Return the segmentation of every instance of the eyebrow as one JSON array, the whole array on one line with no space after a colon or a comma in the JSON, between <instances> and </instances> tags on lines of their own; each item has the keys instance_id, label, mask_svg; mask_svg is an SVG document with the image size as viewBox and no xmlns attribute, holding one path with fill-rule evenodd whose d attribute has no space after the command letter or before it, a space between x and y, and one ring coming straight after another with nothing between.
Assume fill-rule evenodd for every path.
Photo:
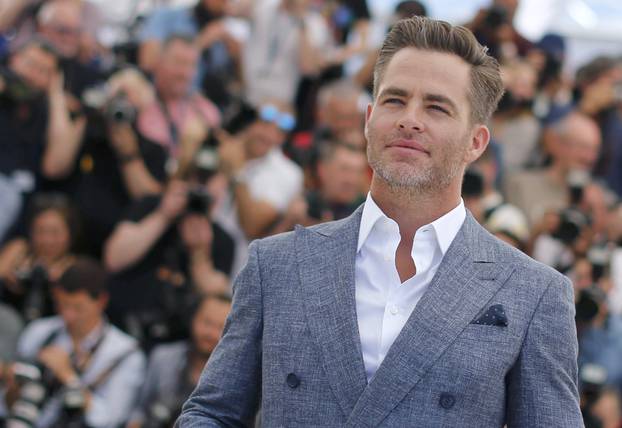
<instances>
[{"instance_id":1,"label":"eyebrow","mask_svg":"<svg viewBox=\"0 0 622 428\"><path fill-rule=\"evenodd\" d=\"M433 102L440 103L446 105L455 115L458 111L457 106L449 97L439 94L428 93L424 95L424 100L428 102ZM379 98L390 96L406 97L410 96L410 92L401 88L395 87L388 87L380 92Z\"/></svg>"},{"instance_id":2,"label":"eyebrow","mask_svg":"<svg viewBox=\"0 0 622 428\"><path fill-rule=\"evenodd\" d=\"M424 96L424 100L444 104L450 108L454 113L457 113L457 107L455 103L449 98L443 95L437 94L427 94Z\"/></svg>"}]
</instances>

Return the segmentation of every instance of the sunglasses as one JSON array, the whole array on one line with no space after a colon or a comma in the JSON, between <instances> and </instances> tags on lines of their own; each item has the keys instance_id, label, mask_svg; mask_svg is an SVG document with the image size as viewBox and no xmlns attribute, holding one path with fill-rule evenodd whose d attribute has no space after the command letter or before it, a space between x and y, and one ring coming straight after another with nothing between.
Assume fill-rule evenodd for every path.
<instances>
[{"instance_id":1,"label":"sunglasses","mask_svg":"<svg viewBox=\"0 0 622 428\"><path fill-rule=\"evenodd\" d=\"M280 111L277 107L271 104L268 104L261 107L259 111L259 118L263 121L273 123L280 129L285 132L289 132L295 128L296 122L295 118L291 113L285 112Z\"/></svg>"}]
</instances>

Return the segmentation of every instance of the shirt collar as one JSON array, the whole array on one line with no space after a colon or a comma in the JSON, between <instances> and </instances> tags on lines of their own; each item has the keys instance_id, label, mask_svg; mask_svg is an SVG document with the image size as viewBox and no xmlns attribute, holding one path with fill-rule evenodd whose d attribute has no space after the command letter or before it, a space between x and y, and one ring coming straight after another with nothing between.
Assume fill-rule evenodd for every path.
<instances>
[{"instance_id":1,"label":"shirt collar","mask_svg":"<svg viewBox=\"0 0 622 428\"><path fill-rule=\"evenodd\" d=\"M466 217L466 211L462 197L459 204L450 211L429 224L421 227L431 226L435 232L436 239L443 256L455 238L463 223ZM369 191L366 200L363 209L359 231L357 251L360 251L376 223L381 219L389 219L372 198Z\"/></svg>"}]
</instances>

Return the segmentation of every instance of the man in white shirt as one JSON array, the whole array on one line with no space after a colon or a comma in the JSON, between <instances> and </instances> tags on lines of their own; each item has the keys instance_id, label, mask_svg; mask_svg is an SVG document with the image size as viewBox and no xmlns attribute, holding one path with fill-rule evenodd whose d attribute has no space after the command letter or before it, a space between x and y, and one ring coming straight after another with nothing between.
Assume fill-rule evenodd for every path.
<instances>
[{"instance_id":1,"label":"man in white shirt","mask_svg":"<svg viewBox=\"0 0 622 428\"><path fill-rule=\"evenodd\" d=\"M117 427L124 423L130 412L142 384L146 362L136 340L109 324L104 315L104 309L108 300L105 281L105 272L96 262L85 258L78 258L66 271L52 288L59 315L34 321L28 325L20 337L17 347L17 356L23 367L35 368L30 364L36 364L42 368L42 382L47 391L47 396L41 397L40 412L29 410L28 401L32 401L32 387L20 385L18 381L11 382L6 395L8 407L13 420L33 420L37 427L70 426L80 420L79 426L102 427ZM14 366L14 371L19 371L19 366ZM24 390L30 387L30 392Z\"/></svg>"},{"instance_id":2,"label":"man in white shirt","mask_svg":"<svg viewBox=\"0 0 622 428\"><path fill-rule=\"evenodd\" d=\"M367 202L348 218L251 243L248 263L235 282L233 307L223 336L177 424L182 427L250 424L259 404L265 426L430 427L581 427L582 423L577 390L577 349L572 288L567 279L491 236L467 213L459 196L464 169L484 152L490 137L486 124L503 91L498 65L466 28L417 17L397 22L385 40L374 71L374 102L366 108L367 155L374 173Z\"/></svg>"}]
</instances>

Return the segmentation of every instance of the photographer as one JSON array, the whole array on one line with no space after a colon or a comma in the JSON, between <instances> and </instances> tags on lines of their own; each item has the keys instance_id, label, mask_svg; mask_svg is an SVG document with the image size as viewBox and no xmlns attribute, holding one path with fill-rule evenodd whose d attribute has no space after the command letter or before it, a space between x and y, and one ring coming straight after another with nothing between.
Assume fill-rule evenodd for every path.
<instances>
[{"instance_id":1,"label":"photographer","mask_svg":"<svg viewBox=\"0 0 622 428\"><path fill-rule=\"evenodd\" d=\"M208 294L201 297L194 307L190 317L190 340L160 345L153 350L150 357L144 384L136 407L126 428L163 428L171 426L179 414L183 404L195 387L206 363L221 337L226 318L231 308L231 298L222 294Z\"/></svg>"},{"instance_id":2,"label":"photographer","mask_svg":"<svg viewBox=\"0 0 622 428\"><path fill-rule=\"evenodd\" d=\"M10 420L23 422L26 426L55 427L89 426L94 427L115 427L126 421L143 379L145 362L135 340L108 323L103 314L108 298L105 286L105 273L96 262L85 258L78 258L54 285L54 298L58 308L59 316L37 320L30 324L20 337L18 348L19 363L13 365L14 380L10 385L6 395ZM35 386L42 394L32 394ZM41 406L37 412L35 404ZM40 370L41 376L35 376Z\"/></svg>"},{"instance_id":3,"label":"photographer","mask_svg":"<svg viewBox=\"0 0 622 428\"><path fill-rule=\"evenodd\" d=\"M128 68L113 74L103 86L95 87L86 92L84 97L85 111L88 122L84 138L76 143L65 140L56 140L48 146L44 156L44 165L52 179L47 185L72 196L82 216L84 226L85 250L96 257L100 255L102 243L108 236L126 208L132 200L161 191L166 177L165 167L168 157L163 147L147 139L134 129L138 113L155 100L153 87L139 71Z\"/></svg>"},{"instance_id":4,"label":"photographer","mask_svg":"<svg viewBox=\"0 0 622 428\"><path fill-rule=\"evenodd\" d=\"M62 78L58 70L58 56L50 45L40 39L33 39L9 55L8 64L0 66L0 193L0 199L7 202L6 210L0 218L0 241L5 237L8 229L12 226L29 195L40 187L42 176L46 176L48 172L42 165L43 153L46 145L61 139L71 145L78 141L84 128L84 120L71 121L65 104L62 89Z\"/></svg>"},{"instance_id":5,"label":"photographer","mask_svg":"<svg viewBox=\"0 0 622 428\"><path fill-rule=\"evenodd\" d=\"M197 294L205 292L229 292L228 278L233 258L233 242L227 233L217 224L212 222L209 214L219 176L210 177L206 183L200 180L202 174L195 170L188 182L172 178L163 195L146 197L133 204L125 217L115 228L104 247L104 259L108 270L114 273L111 279L111 297L110 316L113 321L128 328L135 336L141 338L144 346L148 348L155 343L183 338L187 334L181 322L187 310L187 305L195 299Z\"/></svg>"},{"instance_id":6,"label":"photographer","mask_svg":"<svg viewBox=\"0 0 622 428\"><path fill-rule=\"evenodd\" d=\"M233 270L234 276L246 261L248 244L250 240L267 236L274 233L274 227L281 221L289 206L298 196L302 196L303 184L303 174L300 167L284 155L281 148L289 132L295 127L295 119L289 105L272 101L264 103L256 112L254 118L241 130L233 135L222 132L218 134L220 163L229 183L229 191L223 204L216 217L225 230L232 236L235 242L235 260Z\"/></svg>"},{"instance_id":7,"label":"photographer","mask_svg":"<svg viewBox=\"0 0 622 428\"><path fill-rule=\"evenodd\" d=\"M56 281L73 261L72 247L76 233L76 218L68 200L61 194L37 194L32 200L28 215L28 238L16 238L7 243L0 251L0 280L2 300L10 304L19 311L26 321L31 321L43 316L52 315L54 311L48 283Z\"/></svg>"}]
</instances>

